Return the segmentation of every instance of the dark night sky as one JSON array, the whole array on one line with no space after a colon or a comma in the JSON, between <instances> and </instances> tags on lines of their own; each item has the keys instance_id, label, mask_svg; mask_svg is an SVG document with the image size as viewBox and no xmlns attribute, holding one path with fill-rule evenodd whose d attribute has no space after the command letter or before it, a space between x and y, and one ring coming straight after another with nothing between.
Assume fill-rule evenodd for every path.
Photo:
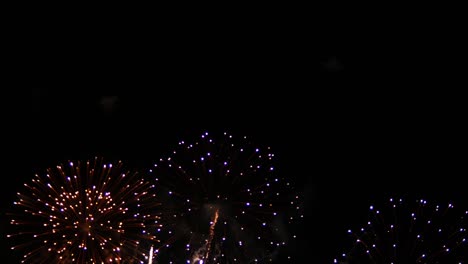
<instances>
[{"instance_id":1,"label":"dark night sky","mask_svg":"<svg viewBox=\"0 0 468 264\"><path fill-rule=\"evenodd\" d=\"M391 37L362 38L357 34L333 30L313 31L279 29L281 31L228 35L205 42L202 36L164 40L163 45L154 46L144 37L117 37L104 41L108 36L76 40L72 46L67 44L73 37L53 46L40 45L26 51L19 63L33 73L19 76L19 83L25 84L20 96L12 98L3 93L2 101L9 107L3 151L6 157L3 169L2 200L2 255L8 254L8 244L4 237L8 229L3 212L10 207L16 192L36 171L69 159L89 158L98 155L121 159L137 166L146 164L171 150L178 140L195 138L203 131L231 131L236 134L249 136L262 145L270 145L278 154L280 171L300 184L307 195L307 223L297 227L303 235L292 254L325 263L350 245L344 243L347 227L358 227L365 221L368 205L374 201L381 201L393 195L451 200L468 206L468 195L462 183L466 173L465 148L466 118L456 100L427 88L428 79L434 78L435 67L444 56L435 53L429 57L415 43L398 41ZM440 77L448 73L442 69Z\"/></svg>"}]
</instances>

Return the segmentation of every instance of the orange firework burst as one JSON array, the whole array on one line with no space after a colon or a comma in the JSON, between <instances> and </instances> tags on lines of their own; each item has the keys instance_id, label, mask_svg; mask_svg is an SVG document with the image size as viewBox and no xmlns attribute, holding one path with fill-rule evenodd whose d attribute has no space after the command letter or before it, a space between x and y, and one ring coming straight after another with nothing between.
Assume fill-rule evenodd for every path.
<instances>
[{"instance_id":1,"label":"orange firework burst","mask_svg":"<svg viewBox=\"0 0 468 264\"><path fill-rule=\"evenodd\" d=\"M146 243L154 243L157 238L150 233L152 228L160 228L159 216L155 207L160 205L154 202L155 194L150 190L155 187L137 176L137 173L124 170L123 165L120 161L115 164L107 164L99 157L91 161L81 162L73 162L48 169L46 175L35 175L31 183L25 184L26 193L18 193L18 199L14 204L17 211L11 213L11 224L19 229L7 237L14 237L17 244L12 249L24 251L23 262L34 263L135 263L144 259L147 252Z\"/></svg>"}]
</instances>

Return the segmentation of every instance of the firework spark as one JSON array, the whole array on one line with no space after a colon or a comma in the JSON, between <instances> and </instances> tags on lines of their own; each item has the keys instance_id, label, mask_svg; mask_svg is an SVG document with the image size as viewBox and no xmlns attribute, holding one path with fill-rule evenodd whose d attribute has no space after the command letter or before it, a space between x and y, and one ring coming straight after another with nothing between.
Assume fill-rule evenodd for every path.
<instances>
[{"instance_id":1,"label":"firework spark","mask_svg":"<svg viewBox=\"0 0 468 264\"><path fill-rule=\"evenodd\" d=\"M280 248L284 246L293 235L288 233L287 228L288 224L302 217L301 212L302 208L299 197L294 194L293 184L279 176L273 164L274 155L269 148L261 149L252 145L245 137L239 140L226 133L220 138L214 138L204 133L198 142L191 144L180 141L178 147L169 157L162 159L150 170L150 174L156 181L156 185L165 190L162 205L163 209L170 218L165 221L174 223L159 235L167 237L166 256L161 252L160 257L169 261L192 263L243 263L272 261L273 255ZM182 247L184 252L176 251Z\"/></svg>"},{"instance_id":2,"label":"firework spark","mask_svg":"<svg viewBox=\"0 0 468 264\"><path fill-rule=\"evenodd\" d=\"M23 262L35 263L137 263L145 258L142 243L157 241L155 236L151 234L151 228L155 228L160 226L156 208L158 204L154 203L155 195L152 190L154 186L138 177L136 173L124 170L121 162L115 164L105 164L101 158L97 158L91 161L83 162L74 162L48 169L46 176L35 175L31 183L25 184L26 193L18 193L18 200L14 203L18 212L12 212L11 224L19 229L8 237L14 237L17 244L11 248L25 252Z\"/></svg>"},{"instance_id":3,"label":"firework spark","mask_svg":"<svg viewBox=\"0 0 468 264\"><path fill-rule=\"evenodd\" d=\"M390 203L380 211L375 206L370 206L371 218L365 227L356 232L349 230L347 232L353 236L354 246L349 252L334 260L334 263L461 263L468 255L468 236L467 232L468 220L468 211L457 210L451 203L445 206L430 204L425 200L417 200L415 206L411 203L406 203L401 199L390 199Z\"/></svg>"}]
</instances>

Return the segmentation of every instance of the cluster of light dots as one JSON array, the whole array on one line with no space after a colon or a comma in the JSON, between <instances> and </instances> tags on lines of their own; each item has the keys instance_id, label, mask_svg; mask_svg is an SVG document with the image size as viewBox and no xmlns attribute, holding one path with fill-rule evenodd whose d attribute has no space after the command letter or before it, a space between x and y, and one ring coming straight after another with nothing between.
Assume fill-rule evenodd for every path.
<instances>
[{"instance_id":1,"label":"cluster of light dots","mask_svg":"<svg viewBox=\"0 0 468 264\"><path fill-rule=\"evenodd\" d=\"M156 237L145 229L159 225L159 217L156 210L141 210L142 205L146 206L146 201L154 201L154 192L150 190L155 187L137 177L135 173L125 173L122 169L122 163L118 162L115 166L103 163L102 159L97 158L92 161L73 163L73 162L48 170L45 176L36 175L32 182L25 185L27 193L18 193L18 200L14 202L19 211L12 216L11 224L20 227L20 231L7 236L16 238L21 243L11 249L25 250L23 262L58 263L119 263L123 261L144 259L144 253L135 254L141 241L156 241Z\"/></svg>"},{"instance_id":2,"label":"cluster of light dots","mask_svg":"<svg viewBox=\"0 0 468 264\"><path fill-rule=\"evenodd\" d=\"M399 263L403 262L420 263L465 263L468 252L468 235L467 231L468 221L468 211L456 210L451 202L444 206L430 204L424 199L416 200L416 206L409 205L401 199L389 198L389 207L382 211L371 205L369 209L371 213L371 217L366 226L361 228L357 232L348 229L348 233L354 238L355 244L350 252L341 254L341 258L334 259L334 263Z\"/></svg>"},{"instance_id":3,"label":"cluster of light dots","mask_svg":"<svg viewBox=\"0 0 468 264\"><path fill-rule=\"evenodd\" d=\"M271 253L287 244L287 240L296 236L284 237L279 236L282 227L276 224L284 220L285 225L303 218L300 195L294 195L293 184L278 175L273 164L275 155L270 148L262 149L251 145L247 138L237 140L231 135L225 132L219 139L204 132L198 142L191 144L184 141L179 142L178 147L169 157L160 159L149 172L153 175L157 185L166 186L168 198L173 200L172 204L178 204L176 210L169 208L170 216L177 226L177 219L184 220L191 215L205 212L211 217L207 218L205 239L194 241L192 230L188 232L187 244L185 242L186 263L213 263L253 261L258 262L272 261ZM253 251L260 248L262 253ZM203 251L203 254L194 253Z\"/></svg>"}]
</instances>

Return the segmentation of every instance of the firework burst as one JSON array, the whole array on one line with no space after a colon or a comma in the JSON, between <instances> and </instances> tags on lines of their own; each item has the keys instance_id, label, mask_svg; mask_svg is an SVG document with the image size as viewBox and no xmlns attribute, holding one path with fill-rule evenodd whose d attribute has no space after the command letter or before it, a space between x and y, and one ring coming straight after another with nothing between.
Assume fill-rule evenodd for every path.
<instances>
[{"instance_id":1,"label":"firework burst","mask_svg":"<svg viewBox=\"0 0 468 264\"><path fill-rule=\"evenodd\" d=\"M227 133L218 138L214 138L204 133L198 141L192 144L180 141L177 149L169 156L158 161L150 171L151 176L155 179L163 200L163 210L168 218L165 222L173 223L157 235L165 238L167 242L165 249L158 249L159 259L181 263L243 263L272 261L279 248L284 246L293 235L288 233L287 228L288 224L302 217L299 195L294 194L293 185L278 174L273 164L275 156L269 148L261 149L254 146L245 138L237 140Z\"/></svg>"},{"instance_id":2,"label":"firework burst","mask_svg":"<svg viewBox=\"0 0 468 264\"><path fill-rule=\"evenodd\" d=\"M348 230L354 241L354 246L349 252L334 260L334 263L464 263L468 254L468 240L467 236L468 212L456 208L451 204L443 205L431 204L424 200L417 200L416 203L405 202L401 199L390 199L390 203L380 209L374 206L370 206L371 217L366 226L355 232Z\"/></svg>"},{"instance_id":3,"label":"firework burst","mask_svg":"<svg viewBox=\"0 0 468 264\"><path fill-rule=\"evenodd\" d=\"M90 161L82 162L73 162L48 169L46 175L36 175L30 183L25 184L26 191L18 194L18 199L15 203L15 209L11 216L11 224L19 230L8 236L14 238L17 245L11 248L24 252L23 262L30 263L138 263L145 260L145 255L147 251L142 244L156 242L156 237L150 234L150 229L159 227L159 216L155 207L159 205L154 202L155 194L152 190L154 186L140 178L137 173L124 170L123 165L120 161L115 164L106 164L100 157Z\"/></svg>"}]
</instances>

